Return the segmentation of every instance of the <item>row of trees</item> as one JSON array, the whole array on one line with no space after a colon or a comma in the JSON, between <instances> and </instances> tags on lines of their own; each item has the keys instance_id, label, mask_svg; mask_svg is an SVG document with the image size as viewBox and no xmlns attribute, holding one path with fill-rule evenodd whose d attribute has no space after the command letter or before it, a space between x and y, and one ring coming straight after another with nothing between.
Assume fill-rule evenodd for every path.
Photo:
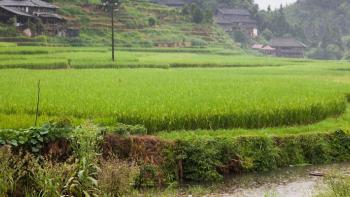
<instances>
[{"instance_id":1,"label":"row of trees","mask_svg":"<svg viewBox=\"0 0 350 197\"><path fill-rule=\"evenodd\" d=\"M350 17L350 0L334 0L330 1L326 0L305 0L297 3L286 10L290 24L297 26L300 29L296 35L298 38L303 40L311 49L308 55L313 58L324 59L333 59L350 58L349 36L350 34L350 21L348 20Z\"/></svg>"}]
</instances>

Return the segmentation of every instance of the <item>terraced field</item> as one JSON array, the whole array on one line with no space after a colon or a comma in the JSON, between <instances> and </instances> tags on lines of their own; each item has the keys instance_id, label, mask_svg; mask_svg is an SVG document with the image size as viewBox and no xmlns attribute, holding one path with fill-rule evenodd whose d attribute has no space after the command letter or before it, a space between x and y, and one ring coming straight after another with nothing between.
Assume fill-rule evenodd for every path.
<instances>
[{"instance_id":1,"label":"terraced field","mask_svg":"<svg viewBox=\"0 0 350 197\"><path fill-rule=\"evenodd\" d=\"M0 128L28 127L33 124L36 99L36 84L39 78L42 82L42 89L40 109L41 114L40 121L46 121L54 117L70 117L79 122L89 119L95 122L111 125L120 122L128 124L144 124L150 132L166 130L226 129L238 128L256 129L285 126L305 125L321 121L327 118L340 116L346 111L347 103L346 97L349 93L350 64L343 62L330 62L297 60L257 57L227 53L223 54L216 50L185 50L180 53L173 53L169 51L125 51L117 52L120 58L116 65L136 62L140 65L167 65L186 64L186 68L161 69L157 68L131 69L71 69L49 70L4 69L0 73ZM49 48L42 52L43 48L9 47L7 51L3 49L0 56L1 64L5 66L31 62L29 68L48 68L56 61L70 61L73 66L87 64L104 67L106 61L110 64L108 51L95 48ZM207 66L226 68L196 68ZM49 66L40 67L41 62Z\"/></svg>"}]
</instances>

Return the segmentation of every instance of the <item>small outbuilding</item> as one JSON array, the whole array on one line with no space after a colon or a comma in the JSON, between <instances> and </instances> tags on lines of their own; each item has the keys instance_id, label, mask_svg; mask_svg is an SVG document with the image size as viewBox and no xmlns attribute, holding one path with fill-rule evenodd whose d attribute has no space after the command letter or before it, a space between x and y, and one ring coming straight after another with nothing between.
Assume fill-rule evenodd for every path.
<instances>
[{"instance_id":1,"label":"small outbuilding","mask_svg":"<svg viewBox=\"0 0 350 197\"><path fill-rule=\"evenodd\" d=\"M299 58L303 58L304 56L304 50L306 49L306 45L299 41L294 38L274 38L269 42L269 46L270 46L275 49L276 56L280 57Z\"/></svg>"}]
</instances>

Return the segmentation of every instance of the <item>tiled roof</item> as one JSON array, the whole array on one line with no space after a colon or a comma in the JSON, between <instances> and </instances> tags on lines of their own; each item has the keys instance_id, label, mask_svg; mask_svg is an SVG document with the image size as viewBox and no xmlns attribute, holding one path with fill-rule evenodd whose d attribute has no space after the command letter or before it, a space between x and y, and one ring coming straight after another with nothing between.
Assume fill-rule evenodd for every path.
<instances>
[{"instance_id":1,"label":"tiled roof","mask_svg":"<svg viewBox=\"0 0 350 197\"><path fill-rule=\"evenodd\" d=\"M293 38L276 38L272 39L269 43L269 45L275 48L276 47L301 47L305 48L306 46L306 45L299 41Z\"/></svg>"},{"instance_id":2,"label":"tiled roof","mask_svg":"<svg viewBox=\"0 0 350 197\"><path fill-rule=\"evenodd\" d=\"M262 50L276 51L275 50L277 49L270 47L272 46L267 45L263 47Z\"/></svg>"},{"instance_id":3,"label":"tiled roof","mask_svg":"<svg viewBox=\"0 0 350 197\"><path fill-rule=\"evenodd\" d=\"M183 0L156 0L153 2L160 4L169 5L178 6L182 6L186 4L186 3L188 3Z\"/></svg>"},{"instance_id":4,"label":"tiled roof","mask_svg":"<svg viewBox=\"0 0 350 197\"><path fill-rule=\"evenodd\" d=\"M45 2L37 0L0 0L0 8L9 12L13 13L13 14L22 16L31 17L52 18L56 18L62 20L64 20L65 19L61 16L55 13L42 12L26 13L16 7L23 7L21 6L29 7L43 7L48 8L49 5L52 5ZM19 4L14 4L15 2L19 2ZM32 4L35 3L35 6ZM40 6L39 5L38 3L40 3ZM54 6L55 9L56 7ZM53 8L53 7L49 7L52 8Z\"/></svg>"},{"instance_id":5,"label":"tiled roof","mask_svg":"<svg viewBox=\"0 0 350 197\"><path fill-rule=\"evenodd\" d=\"M235 9L223 8L219 8L218 11L219 13L227 15L235 15L250 16L250 14L248 10L244 9Z\"/></svg>"},{"instance_id":6,"label":"tiled roof","mask_svg":"<svg viewBox=\"0 0 350 197\"><path fill-rule=\"evenodd\" d=\"M226 24L239 23L252 24L256 24L258 23L254 20L249 18L241 17L234 17L226 19L226 18L219 17L215 19L216 23L221 24Z\"/></svg>"},{"instance_id":7,"label":"tiled roof","mask_svg":"<svg viewBox=\"0 0 350 197\"><path fill-rule=\"evenodd\" d=\"M54 18L62 20L64 20L64 17L61 16L57 14L53 13L41 12L43 13L34 13L35 15L36 16L44 18Z\"/></svg>"},{"instance_id":8,"label":"tiled roof","mask_svg":"<svg viewBox=\"0 0 350 197\"><path fill-rule=\"evenodd\" d=\"M19 10L15 8L8 7L0 5L0 9L1 8L9 12L13 13L17 15L30 17L34 17L31 15L26 13Z\"/></svg>"},{"instance_id":9,"label":"tiled roof","mask_svg":"<svg viewBox=\"0 0 350 197\"><path fill-rule=\"evenodd\" d=\"M44 1L38 0L0 0L0 6L13 7L21 6L26 7L37 7L50 8L54 9L59 7Z\"/></svg>"}]
</instances>

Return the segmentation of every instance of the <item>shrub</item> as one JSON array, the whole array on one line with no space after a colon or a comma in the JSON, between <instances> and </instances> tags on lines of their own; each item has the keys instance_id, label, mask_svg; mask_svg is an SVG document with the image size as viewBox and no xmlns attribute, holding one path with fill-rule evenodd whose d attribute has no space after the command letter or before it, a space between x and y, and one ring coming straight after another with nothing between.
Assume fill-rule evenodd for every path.
<instances>
[{"instance_id":1,"label":"shrub","mask_svg":"<svg viewBox=\"0 0 350 197\"><path fill-rule=\"evenodd\" d=\"M96 161L90 160L84 157L80 159L79 163L78 170L74 172L74 174L70 177L69 178L64 187L63 193L68 195L69 196L97 196L100 192L97 179L99 168L96 163L98 162ZM91 154L94 155L94 153Z\"/></svg>"},{"instance_id":2,"label":"shrub","mask_svg":"<svg viewBox=\"0 0 350 197\"><path fill-rule=\"evenodd\" d=\"M0 37L11 37L16 36L17 32L16 34L16 27L12 24L7 25L7 24L0 23Z\"/></svg>"},{"instance_id":3,"label":"shrub","mask_svg":"<svg viewBox=\"0 0 350 197\"><path fill-rule=\"evenodd\" d=\"M128 125L120 123L118 123L116 127L112 128L111 129L112 132L121 135L146 135L147 133L147 129L142 125Z\"/></svg>"},{"instance_id":4,"label":"shrub","mask_svg":"<svg viewBox=\"0 0 350 197\"><path fill-rule=\"evenodd\" d=\"M129 193L132 188L134 181L136 177L139 173L139 168L133 164L128 162L119 160L115 158L108 160L102 160L100 166L100 171L98 175L99 185L103 193L104 193L112 197L122 196L123 195Z\"/></svg>"},{"instance_id":5,"label":"shrub","mask_svg":"<svg viewBox=\"0 0 350 197\"><path fill-rule=\"evenodd\" d=\"M43 165L38 166L33 175L33 181L34 181L38 191L42 196L47 196L52 197L57 196L62 196L65 184L69 181L70 178L74 176L75 173L78 169L78 165L75 163L71 164L63 163L54 163L50 161L44 161Z\"/></svg>"},{"instance_id":6,"label":"shrub","mask_svg":"<svg viewBox=\"0 0 350 197\"><path fill-rule=\"evenodd\" d=\"M14 170L11 166L11 159L12 155L10 148L10 146L4 146L0 148L0 172L1 170L0 177L0 196L6 196L7 194L8 193L13 191L15 186L15 176L14 178L15 172L15 168Z\"/></svg>"},{"instance_id":7,"label":"shrub","mask_svg":"<svg viewBox=\"0 0 350 197\"><path fill-rule=\"evenodd\" d=\"M149 26L154 27L155 26L157 22L155 18L154 17L150 17L148 20L148 22Z\"/></svg>"},{"instance_id":8,"label":"shrub","mask_svg":"<svg viewBox=\"0 0 350 197\"><path fill-rule=\"evenodd\" d=\"M192 46L197 47L203 47L208 45L208 43L202 39L196 38L194 38L191 40Z\"/></svg>"},{"instance_id":9,"label":"shrub","mask_svg":"<svg viewBox=\"0 0 350 197\"><path fill-rule=\"evenodd\" d=\"M237 147L237 152L236 154L240 156L243 163L243 169L249 171L265 171L277 168L277 164L279 156L278 153L278 149L274 145L273 140L269 137L252 136L250 137L239 137L235 143L235 147Z\"/></svg>"},{"instance_id":10,"label":"shrub","mask_svg":"<svg viewBox=\"0 0 350 197\"><path fill-rule=\"evenodd\" d=\"M180 177L184 178L185 180L198 181L210 182L222 180L222 176L217 172L216 167L220 164L219 157L219 150L217 149L215 141L191 140L193 141L178 141L175 147L176 159L178 159L181 164Z\"/></svg>"},{"instance_id":11,"label":"shrub","mask_svg":"<svg viewBox=\"0 0 350 197\"><path fill-rule=\"evenodd\" d=\"M8 145L30 151L34 153L39 153L42 149L45 144L59 138L66 137L72 130L69 123L59 122L52 122L45 124L41 127L33 128L22 130L12 130L10 129L0 130L0 145Z\"/></svg>"},{"instance_id":12,"label":"shrub","mask_svg":"<svg viewBox=\"0 0 350 197\"><path fill-rule=\"evenodd\" d=\"M158 175L160 172L159 168L155 165L151 164L145 164L140 166L140 172L138 176L136 177L135 182L135 187L140 189L141 188L151 187L160 186L160 180Z\"/></svg>"}]
</instances>

